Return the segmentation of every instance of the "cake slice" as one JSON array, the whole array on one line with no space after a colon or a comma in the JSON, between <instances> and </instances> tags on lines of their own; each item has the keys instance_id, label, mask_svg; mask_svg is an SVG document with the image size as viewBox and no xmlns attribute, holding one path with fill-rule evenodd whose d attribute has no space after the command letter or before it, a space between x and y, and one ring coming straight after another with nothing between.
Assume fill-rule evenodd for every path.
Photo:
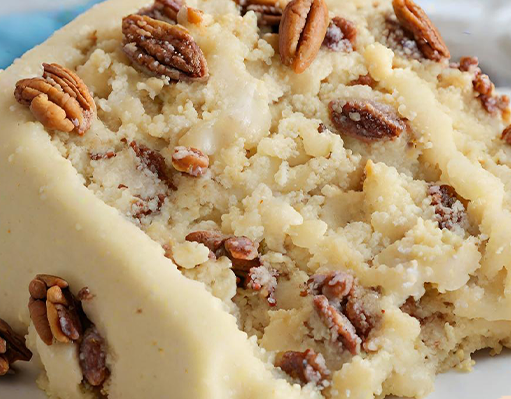
<instances>
[{"instance_id":1,"label":"cake slice","mask_svg":"<svg viewBox=\"0 0 511 399\"><path fill-rule=\"evenodd\" d=\"M453 368L471 369L473 351L490 347L496 353L511 345L510 247L511 137L509 98L498 93L473 56L453 62L442 37L425 13L412 0L338 0L246 1L112 0L95 7L0 74L0 273L0 316L17 334L27 334L27 344L42 372L37 384L52 398L324 398L423 397L433 390L435 374ZM31 358L19 339L23 361Z\"/></svg>"}]
</instances>

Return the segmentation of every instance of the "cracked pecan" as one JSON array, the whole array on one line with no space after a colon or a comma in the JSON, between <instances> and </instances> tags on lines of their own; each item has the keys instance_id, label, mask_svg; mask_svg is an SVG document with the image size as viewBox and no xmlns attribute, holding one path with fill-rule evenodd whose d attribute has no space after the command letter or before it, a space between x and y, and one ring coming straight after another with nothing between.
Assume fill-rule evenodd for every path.
<instances>
[{"instance_id":1,"label":"cracked pecan","mask_svg":"<svg viewBox=\"0 0 511 399\"><path fill-rule=\"evenodd\" d=\"M106 366L106 345L104 340L94 325L85 330L79 349L79 358L80 364L85 380L92 386L97 387L102 385L109 375L109 372Z\"/></svg>"},{"instance_id":2,"label":"cracked pecan","mask_svg":"<svg viewBox=\"0 0 511 399\"><path fill-rule=\"evenodd\" d=\"M89 90L82 80L72 71L57 64L49 64L43 63L43 78L34 78L24 79L17 82L14 94L18 102L29 107L36 119L49 129L67 132L75 132L82 136L89 129L96 116L96 105Z\"/></svg>"},{"instance_id":3,"label":"cracked pecan","mask_svg":"<svg viewBox=\"0 0 511 399\"><path fill-rule=\"evenodd\" d=\"M377 82L372 78L370 74L365 74L367 75L362 75L360 76L356 79L349 82L349 86L361 85L366 86L373 88L376 86Z\"/></svg>"},{"instance_id":4,"label":"cracked pecan","mask_svg":"<svg viewBox=\"0 0 511 399\"><path fill-rule=\"evenodd\" d=\"M278 355L275 362L275 366L280 368L291 377L298 380L303 384L306 384L311 382L317 385L321 384L325 380L329 378L331 373L326 366L324 357L310 348L303 352L291 351L284 352Z\"/></svg>"},{"instance_id":5,"label":"cracked pecan","mask_svg":"<svg viewBox=\"0 0 511 399\"><path fill-rule=\"evenodd\" d=\"M328 11L326 4L323 0L292 0L284 9L279 29L279 49L281 60L283 64L292 68L295 73L301 73L305 71L315 59L325 38L329 22Z\"/></svg>"},{"instance_id":6,"label":"cracked pecan","mask_svg":"<svg viewBox=\"0 0 511 399\"><path fill-rule=\"evenodd\" d=\"M238 277L245 283L249 271L253 268L258 267L261 265L258 254L258 244L246 237L242 236L240 237L230 237L224 242L224 246L227 256L231 261L233 270Z\"/></svg>"},{"instance_id":7,"label":"cracked pecan","mask_svg":"<svg viewBox=\"0 0 511 399\"><path fill-rule=\"evenodd\" d=\"M385 139L392 139L399 136L407 127L406 123L397 114L391 106L369 100L359 99L354 99L350 100L332 100L329 105L330 118L332 122L339 131L365 142L370 142Z\"/></svg>"},{"instance_id":8,"label":"cracked pecan","mask_svg":"<svg viewBox=\"0 0 511 399\"><path fill-rule=\"evenodd\" d=\"M340 341L347 350L354 355L360 352L360 346L362 342L361 338L358 336L355 328L351 321L342 313L337 310L334 306L330 304L327 297L323 295L317 295L313 297L313 304L316 311L330 331L332 341Z\"/></svg>"},{"instance_id":9,"label":"cracked pecan","mask_svg":"<svg viewBox=\"0 0 511 399\"><path fill-rule=\"evenodd\" d=\"M357 30L354 23L344 18L336 16L332 19L327 29L326 35L323 43L329 50L334 51L352 52L354 50L357 36Z\"/></svg>"},{"instance_id":10,"label":"cracked pecan","mask_svg":"<svg viewBox=\"0 0 511 399\"><path fill-rule=\"evenodd\" d=\"M501 136L501 139L505 141L507 144L511 145L511 125L510 125L506 128L505 128Z\"/></svg>"},{"instance_id":11,"label":"cracked pecan","mask_svg":"<svg viewBox=\"0 0 511 399\"><path fill-rule=\"evenodd\" d=\"M66 343L79 340L82 335L82 326L79 314L78 304L69 290L67 282L59 277L39 274L30 284L29 289L30 294L29 307L30 315L36 330L42 341L51 346L54 338L59 342Z\"/></svg>"},{"instance_id":12,"label":"cracked pecan","mask_svg":"<svg viewBox=\"0 0 511 399\"><path fill-rule=\"evenodd\" d=\"M146 199L140 198L133 203L131 209L131 214L133 218L140 219L145 216L148 216L156 212L160 211L167 196L163 194L159 194L154 197Z\"/></svg>"},{"instance_id":13,"label":"cracked pecan","mask_svg":"<svg viewBox=\"0 0 511 399\"><path fill-rule=\"evenodd\" d=\"M461 198L459 198L454 188L448 185L431 185L428 190L428 192L431 197L431 205L435 207L435 215L441 229L452 229L457 225L461 225L466 217L465 206Z\"/></svg>"},{"instance_id":14,"label":"cracked pecan","mask_svg":"<svg viewBox=\"0 0 511 399\"><path fill-rule=\"evenodd\" d=\"M11 365L17 361L28 361L31 359L32 355L31 351L26 347L24 337L16 333L9 325L9 324L2 319L0 319L0 376L5 375L9 370Z\"/></svg>"},{"instance_id":15,"label":"cracked pecan","mask_svg":"<svg viewBox=\"0 0 511 399\"><path fill-rule=\"evenodd\" d=\"M426 58L434 61L438 61L450 58L450 52L437 29L423 10L423 9L416 4L411 0L393 0L393 6L396 16L402 27L413 35L419 48Z\"/></svg>"},{"instance_id":16,"label":"cracked pecan","mask_svg":"<svg viewBox=\"0 0 511 399\"><path fill-rule=\"evenodd\" d=\"M132 63L151 75L166 76L173 80L192 81L205 81L208 77L208 70L206 60L202 51L188 31L182 27L154 19L147 16L134 14L123 19L122 28L125 39L123 49Z\"/></svg>"},{"instance_id":17,"label":"cracked pecan","mask_svg":"<svg viewBox=\"0 0 511 399\"><path fill-rule=\"evenodd\" d=\"M301 293L302 297L308 294L315 295L324 295L330 300L340 300L349 295L354 284L354 279L352 275L341 271L335 271L325 274L316 274L311 276L307 283L307 290Z\"/></svg>"},{"instance_id":18,"label":"cracked pecan","mask_svg":"<svg viewBox=\"0 0 511 399\"><path fill-rule=\"evenodd\" d=\"M137 14L155 19L173 23L177 22L177 15L180 10L184 5L184 1L180 0L155 0L154 4L148 7L141 9Z\"/></svg>"},{"instance_id":19,"label":"cracked pecan","mask_svg":"<svg viewBox=\"0 0 511 399\"><path fill-rule=\"evenodd\" d=\"M172 164L177 171L189 174L190 176L199 177L204 174L209 166L209 157L201 151L195 148L180 146L174 147L174 152L172 156Z\"/></svg>"}]
</instances>

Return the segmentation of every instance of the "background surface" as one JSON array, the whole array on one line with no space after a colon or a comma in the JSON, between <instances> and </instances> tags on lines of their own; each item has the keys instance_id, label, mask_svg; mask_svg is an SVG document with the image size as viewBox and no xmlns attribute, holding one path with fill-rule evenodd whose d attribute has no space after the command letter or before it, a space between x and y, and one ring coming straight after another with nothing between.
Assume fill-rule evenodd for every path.
<instances>
[{"instance_id":1,"label":"background surface","mask_svg":"<svg viewBox=\"0 0 511 399\"><path fill-rule=\"evenodd\" d=\"M498 86L511 88L511 0L416 0L425 9L440 30L452 53L454 60L466 55L476 55L480 58L483 69ZM103 0L0 0L0 69L9 66L15 58L20 56L29 49L42 42L56 30L90 7ZM475 355L477 364L473 372L469 374L452 371L438 377L436 392L427 399L498 399L506 395L511 395L511 355L509 351L496 358L491 358L485 352ZM37 375L32 365L21 365L20 373L0 378L0 399L43 399L47 397L36 388L34 381Z\"/></svg>"}]
</instances>

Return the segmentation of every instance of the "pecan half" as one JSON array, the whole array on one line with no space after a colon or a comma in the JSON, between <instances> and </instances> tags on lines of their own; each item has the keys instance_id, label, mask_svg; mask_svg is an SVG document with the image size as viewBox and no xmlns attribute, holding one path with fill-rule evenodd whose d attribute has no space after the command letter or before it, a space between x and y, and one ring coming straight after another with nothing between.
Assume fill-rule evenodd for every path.
<instances>
[{"instance_id":1,"label":"pecan half","mask_svg":"<svg viewBox=\"0 0 511 399\"><path fill-rule=\"evenodd\" d=\"M209 157L201 151L195 148L180 146L174 147L174 152L172 156L172 164L176 170L190 175L196 177L202 176L206 171L209 166Z\"/></svg>"},{"instance_id":2,"label":"pecan half","mask_svg":"<svg viewBox=\"0 0 511 399\"><path fill-rule=\"evenodd\" d=\"M177 15L179 11L184 5L184 1L180 0L155 0L154 4L148 7L142 9L137 13L138 15L147 16L151 18L168 22L177 22Z\"/></svg>"},{"instance_id":3,"label":"pecan half","mask_svg":"<svg viewBox=\"0 0 511 399\"><path fill-rule=\"evenodd\" d=\"M59 342L66 343L79 340L82 335L82 326L79 314L79 305L69 290L68 283L64 280L58 277L49 275L37 275L29 285L30 298L29 303L29 307L30 315L36 330L42 341L48 345L52 345L54 337Z\"/></svg>"},{"instance_id":4,"label":"pecan half","mask_svg":"<svg viewBox=\"0 0 511 399\"><path fill-rule=\"evenodd\" d=\"M29 107L36 119L49 129L67 132L75 132L82 136L89 129L96 116L96 105L89 90L82 80L72 71L57 64L49 64L43 63L43 78L36 78L24 79L17 82L14 94L18 102Z\"/></svg>"},{"instance_id":5,"label":"pecan half","mask_svg":"<svg viewBox=\"0 0 511 399\"><path fill-rule=\"evenodd\" d=\"M365 142L370 142L385 139L392 139L399 136L407 127L406 123L399 117L391 106L369 100L356 99L350 100L333 100L329 105L330 118L335 127L341 132Z\"/></svg>"},{"instance_id":6,"label":"pecan half","mask_svg":"<svg viewBox=\"0 0 511 399\"><path fill-rule=\"evenodd\" d=\"M506 128L505 128L502 134L501 139L505 141L507 144L511 145L511 125L510 125Z\"/></svg>"},{"instance_id":7,"label":"pecan half","mask_svg":"<svg viewBox=\"0 0 511 399\"><path fill-rule=\"evenodd\" d=\"M412 33L419 48L426 58L434 61L438 61L450 58L450 52L437 29L423 10L423 9L416 4L411 0L393 0L393 7L398 20L404 29Z\"/></svg>"},{"instance_id":8,"label":"pecan half","mask_svg":"<svg viewBox=\"0 0 511 399\"><path fill-rule=\"evenodd\" d=\"M354 284L354 279L352 275L341 271L335 271L325 274L316 274L311 276L307 283L308 289L300 294L305 297L307 294L318 295L324 295L330 300L341 300L350 294L351 291Z\"/></svg>"},{"instance_id":9,"label":"pecan half","mask_svg":"<svg viewBox=\"0 0 511 399\"><path fill-rule=\"evenodd\" d=\"M92 386L96 387L102 385L108 376L109 372L106 366L106 345L104 340L97 330L95 326L91 326L84 332L83 339L80 344L79 351L79 358L80 364L85 380Z\"/></svg>"},{"instance_id":10,"label":"pecan half","mask_svg":"<svg viewBox=\"0 0 511 399\"><path fill-rule=\"evenodd\" d=\"M428 190L428 192L431 197L431 205L435 207L435 215L441 229L453 229L455 225L458 225L462 223L466 216L464 204L458 196L453 187L446 185L431 185Z\"/></svg>"},{"instance_id":11,"label":"pecan half","mask_svg":"<svg viewBox=\"0 0 511 399\"><path fill-rule=\"evenodd\" d=\"M9 324L2 319L0 319L0 376L5 375L9 370L11 365L17 361L28 361L31 359L32 355L31 351L26 347L24 337L16 333L9 325Z\"/></svg>"},{"instance_id":12,"label":"pecan half","mask_svg":"<svg viewBox=\"0 0 511 399\"><path fill-rule=\"evenodd\" d=\"M331 337L332 341L337 341L339 340L350 353L354 355L360 352L360 346L362 342L361 338L358 336L355 328L349 319L330 304L326 296L322 295L318 295L313 298L313 304L316 311L329 329L331 333Z\"/></svg>"},{"instance_id":13,"label":"pecan half","mask_svg":"<svg viewBox=\"0 0 511 399\"><path fill-rule=\"evenodd\" d=\"M319 51L326 34L329 22L328 19L328 10L324 0L292 0L284 9L279 29L279 48L281 60L284 65L289 66L293 69L295 73L301 73L307 69L316 57Z\"/></svg>"},{"instance_id":14,"label":"pecan half","mask_svg":"<svg viewBox=\"0 0 511 399\"><path fill-rule=\"evenodd\" d=\"M357 33L356 27L354 23L344 18L336 16L332 19L328 27L323 43L329 50L334 51L352 52L355 48Z\"/></svg>"},{"instance_id":15,"label":"pecan half","mask_svg":"<svg viewBox=\"0 0 511 399\"><path fill-rule=\"evenodd\" d=\"M291 377L298 380L303 384L311 383L319 384L330 377L330 372L326 366L324 357L311 349L307 349L305 352L288 351L278 355L275 362L275 366L280 368Z\"/></svg>"},{"instance_id":16,"label":"pecan half","mask_svg":"<svg viewBox=\"0 0 511 399\"><path fill-rule=\"evenodd\" d=\"M208 77L208 70L206 60L202 51L187 30L180 26L174 25L145 16L139 15L131 15L123 19L122 28L125 39L123 49L132 63L151 75L166 76L173 80L194 81L205 81Z\"/></svg>"}]
</instances>

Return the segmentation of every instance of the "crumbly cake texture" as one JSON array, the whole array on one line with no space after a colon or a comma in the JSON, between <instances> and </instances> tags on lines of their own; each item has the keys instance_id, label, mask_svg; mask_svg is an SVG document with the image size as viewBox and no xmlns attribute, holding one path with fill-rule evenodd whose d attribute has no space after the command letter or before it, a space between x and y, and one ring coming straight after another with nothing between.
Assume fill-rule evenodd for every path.
<instances>
[{"instance_id":1,"label":"crumbly cake texture","mask_svg":"<svg viewBox=\"0 0 511 399\"><path fill-rule=\"evenodd\" d=\"M438 54L425 58L426 51L400 29L390 1L326 0L330 19L336 18L325 43L309 67L299 75L281 61L271 15L258 24L258 15L230 0L188 1L188 5L204 12L195 19L178 12L177 21L187 29L205 56L209 78L176 81L148 75L123 52L122 18L149 5L143 0L112 0L94 8L0 74L2 122L0 129L0 315L17 331L25 331L30 323L27 286L38 272L64 277L75 295L86 286L82 307L105 341L109 376L100 393L84 384L76 347L58 341L48 347L30 324L28 344L44 371L38 382L51 398L90 398L106 395L112 398L167 397L170 391L175 398L324 398L423 397L432 391L435 374L451 368L471 369L473 351L489 347L496 353L511 345L511 148L504 134L510 115L497 109L488 85L470 58L455 66ZM92 92L98 115L86 133L48 131L12 96L17 80L40 75L42 62L54 62L74 70ZM259 267L240 277L238 250L246 263L256 260ZM190 156L201 161L194 174L178 163ZM188 235L205 231L223 238L207 241ZM377 119L361 130L358 123L369 114Z\"/></svg>"}]
</instances>

